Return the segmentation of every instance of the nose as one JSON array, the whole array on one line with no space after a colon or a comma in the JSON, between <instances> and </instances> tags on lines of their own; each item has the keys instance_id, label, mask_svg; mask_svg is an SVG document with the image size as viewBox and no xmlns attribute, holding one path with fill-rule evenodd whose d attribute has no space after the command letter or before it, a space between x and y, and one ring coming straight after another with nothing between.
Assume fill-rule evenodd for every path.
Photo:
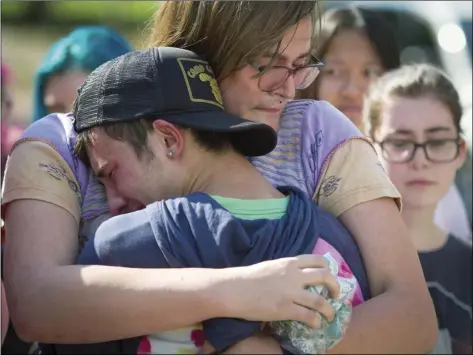
<instances>
[{"instance_id":1,"label":"nose","mask_svg":"<svg viewBox=\"0 0 473 355\"><path fill-rule=\"evenodd\" d=\"M422 169L427 167L429 164L425 151L421 147L417 147L417 148L411 161L411 166L416 170Z\"/></svg>"},{"instance_id":2,"label":"nose","mask_svg":"<svg viewBox=\"0 0 473 355\"><path fill-rule=\"evenodd\" d=\"M295 96L295 84L294 75L292 74L287 77L287 78L283 83L278 89L276 89L275 93L279 95L285 99L292 100Z\"/></svg>"},{"instance_id":3,"label":"nose","mask_svg":"<svg viewBox=\"0 0 473 355\"><path fill-rule=\"evenodd\" d=\"M354 73L348 74L345 79L344 84L342 87L342 91L345 96L347 96L357 98L362 98L363 95L367 88L368 84L363 79L359 78Z\"/></svg>"},{"instance_id":4,"label":"nose","mask_svg":"<svg viewBox=\"0 0 473 355\"><path fill-rule=\"evenodd\" d=\"M119 194L117 190L114 188L109 186L105 186L105 190L108 204L110 212L110 214L115 215L121 214L121 211L125 208L127 204L127 200Z\"/></svg>"}]
</instances>

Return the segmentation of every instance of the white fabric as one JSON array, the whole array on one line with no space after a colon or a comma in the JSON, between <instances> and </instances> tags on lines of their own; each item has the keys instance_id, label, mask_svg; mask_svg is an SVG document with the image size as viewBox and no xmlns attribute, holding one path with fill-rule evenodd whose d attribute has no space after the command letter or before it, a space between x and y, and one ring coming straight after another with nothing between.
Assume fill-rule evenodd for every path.
<instances>
[{"instance_id":1,"label":"white fabric","mask_svg":"<svg viewBox=\"0 0 473 355\"><path fill-rule=\"evenodd\" d=\"M461 198L458 188L453 184L445 196L438 204L435 214L435 223L446 232L451 234L454 236L471 243L472 239L472 232L470 227L466 209Z\"/></svg>"}]
</instances>

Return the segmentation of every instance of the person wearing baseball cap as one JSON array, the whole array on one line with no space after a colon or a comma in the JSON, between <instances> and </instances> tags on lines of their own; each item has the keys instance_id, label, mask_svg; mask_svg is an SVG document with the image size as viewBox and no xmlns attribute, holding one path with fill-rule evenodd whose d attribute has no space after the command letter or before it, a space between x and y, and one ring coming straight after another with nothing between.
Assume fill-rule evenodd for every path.
<instances>
[{"instance_id":1,"label":"person wearing baseball cap","mask_svg":"<svg viewBox=\"0 0 473 355\"><path fill-rule=\"evenodd\" d=\"M73 113L75 118L74 127L77 133L98 126L122 122L131 122L141 119L159 119L184 128L221 134L222 140L228 140L236 151L246 156L259 156L267 154L275 147L277 140L275 131L268 125L243 119L225 111L217 82L209 64L198 57L195 53L178 48L154 47L148 50L132 52L106 63L93 72L79 90Z\"/></svg>"},{"instance_id":2,"label":"person wearing baseball cap","mask_svg":"<svg viewBox=\"0 0 473 355\"><path fill-rule=\"evenodd\" d=\"M102 224L93 238L88 241L78 259L80 265L106 265L136 268L166 268L189 267L221 268L249 265L262 261L314 252L319 241L327 246L327 263L337 268L338 262L350 265L348 274L337 279L346 286L340 300L336 293L312 289L322 293L327 306L319 330L291 322L276 322L271 324L279 343L274 339L267 344L268 348L279 353L281 346L290 352L317 353L339 342L350 317L351 308L346 301L358 303L369 296L367 280L355 242L335 218L322 212L300 190L289 187L274 188L247 160L245 156L269 153L276 143L273 129L261 123L250 122L227 113L223 110L219 89L209 65L192 52L182 49L155 46L147 50L131 52L103 65L91 73L79 91L74 107L74 126L77 133L76 153L85 158L107 191L107 197L117 214L134 205L134 212L115 216ZM197 352L204 344L204 340L218 352L224 351L261 331L261 323L227 318L217 318L178 331L169 336L160 333L138 338L100 344L74 345L54 345L56 352L122 352L157 353ZM334 260L330 255L350 255L349 259ZM336 312L329 311L329 304Z\"/></svg>"}]
</instances>

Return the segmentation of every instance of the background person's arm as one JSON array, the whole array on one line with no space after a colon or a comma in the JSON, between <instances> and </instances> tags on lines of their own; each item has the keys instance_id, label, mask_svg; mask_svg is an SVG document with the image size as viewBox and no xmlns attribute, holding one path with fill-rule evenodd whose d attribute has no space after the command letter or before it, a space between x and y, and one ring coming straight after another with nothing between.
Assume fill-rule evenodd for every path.
<instances>
[{"instance_id":1,"label":"background person's arm","mask_svg":"<svg viewBox=\"0 0 473 355\"><path fill-rule=\"evenodd\" d=\"M344 339L332 349L332 353L426 353L432 349L436 341L437 325L434 308L424 279L417 253L399 212L400 203L399 194L382 167L373 147L364 140L356 139L344 144L333 154L324 173L316 198L321 207L338 217L354 236L363 258L373 298L354 308L352 318Z\"/></svg>"}]
</instances>

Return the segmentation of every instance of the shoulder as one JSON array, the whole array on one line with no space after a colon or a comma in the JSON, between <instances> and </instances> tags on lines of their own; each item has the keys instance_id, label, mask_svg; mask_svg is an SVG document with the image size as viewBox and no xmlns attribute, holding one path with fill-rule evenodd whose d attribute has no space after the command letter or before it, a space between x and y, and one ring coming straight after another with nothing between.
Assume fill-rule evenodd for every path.
<instances>
[{"instance_id":1,"label":"shoulder","mask_svg":"<svg viewBox=\"0 0 473 355\"><path fill-rule=\"evenodd\" d=\"M68 180L75 181L74 174L62 156L58 151L55 146L43 141L31 140L24 140L16 144L8 159L6 171L5 173L6 177L14 179L18 176L22 176L27 177L29 181L33 184L44 175L41 173L46 173L53 178L57 180Z\"/></svg>"},{"instance_id":2,"label":"shoulder","mask_svg":"<svg viewBox=\"0 0 473 355\"><path fill-rule=\"evenodd\" d=\"M134 212L112 217L103 222L97 229L95 236L96 241L100 241L101 244L106 245L109 243L115 243L128 240L144 234L150 234L145 232L151 232L150 223L150 217L146 210L140 210Z\"/></svg>"},{"instance_id":3,"label":"shoulder","mask_svg":"<svg viewBox=\"0 0 473 355\"><path fill-rule=\"evenodd\" d=\"M364 137L357 127L341 112L329 103L325 101L309 100L295 100L287 104L281 119L281 131L288 127L294 127L297 121L301 137L302 147L311 147L315 144L317 147L321 147L320 152L325 155L329 155L335 148L352 138L359 137Z\"/></svg>"},{"instance_id":4,"label":"shoulder","mask_svg":"<svg viewBox=\"0 0 473 355\"><path fill-rule=\"evenodd\" d=\"M55 160L59 159L60 160L62 159L56 147L48 142L32 139L20 139L14 146L10 154L10 158L14 157L19 159L20 158L28 160L30 156L35 158L46 157L51 158Z\"/></svg>"},{"instance_id":5,"label":"shoulder","mask_svg":"<svg viewBox=\"0 0 473 355\"><path fill-rule=\"evenodd\" d=\"M467 264L464 266L467 267L471 274L472 254L472 244L454 235L449 235L449 240L447 245L448 245L451 256L453 257L463 264Z\"/></svg>"},{"instance_id":6,"label":"shoulder","mask_svg":"<svg viewBox=\"0 0 473 355\"><path fill-rule=\"evenodd\" d=\"M103 222L98 228L94 236L87 242L78 259L77 263L84 265L96 264L109 265L114 265L128 267L146 267L153 264L151 260L156 259L156 247L157 247L154 230L151 228L149 216L144 209L138 211L113 217Z\"/></svg>"},{"instance_id":7,"label":"shoulder","mask_svg":"<svg viewBox=\"0 0 473 355\"><path fill-rule=\"evenodd\" d=\"M47 139L52 137L57 138L69 135L75 135L73 128L73 116L70 114L53 113L46 116L34 122L27 127L24 131L23 135L27 137L31 137L36 136L39 138L47 138Z\"/></svg>"},{"instance_id":8,"label":"shoulder","mask_svg":"<svg viewBox=\"0 0 473 355\"><path fill-rule=\"evenodd\" d=\"M201 231L210 230L218 225L222 225L233 219L232 214L208 194L200 192L196 192L182 197L173 198L154 203L150 205L146 208L152 224L152 228L160 228L164 225L166 229L173 229L177 232L187 230Z\"/></svg>"},{"instance_id":9,"label":"shoulder","mask_svg":"<svg viewBox=\"0 0 473 355\"><path fill-rule=\"evenodd\" d=\"M25 141L39 141L50 145L68 160L72 160L72 152L74 141L76 134L73 128L73 117L69 114L51 114L34 122L26 128L21 136L13 148Z\"/></svg>"},{"instance_id":10,"label":"shoulder","mask_svg":"<svg viewBox=\"0 0 473 355\"><path fill-rule=\"evenodd\" d=\"M200 192L196 192L185 196L167 199L148 205L146 209L152 223L153 228L164 226L169 226L166 228L174 228L181 229L198 224L204 229L203 223L208 224L215 219L215 214L219 208L223 208L218 203L207 194Z\"/></svg>"},{"instance_id":11,"label":"shoulder","mask_svg":"<svg viewBox=\"0 0 473 355\"><path fill-rule=\"evenodd\" d=\"M471 268L472 264L472 249L467 243L454 236L449 235L447 241L444 246L436 251L428 253L425 255L420 254L422 262L423 268L426 268L426 277L427 281L438 282L450 292L457 294L471 293L471 288L465 287L471 284L472 272ZM469 299L471 297L465 297Z\"/></svg>"},{"instance_id":12,"label":"shoulder","mask_svg":"<svg viewBox=\"0 0 473 355\"><path fill-rule=\"evenodd\" d=\"M208 194L200 192L195 192L184 196L172 198L161 201L150 205L149 208L155 210L167 211L175 213L181 211L181 212L200 211L211 211L215 209L219 204L212 198Z\"/></svg>"},{"instance_id":13,"label":"shoulder","mask_svg":"<svg viewBox=\"0 0 473 355\"><path fill-rule=\"evenodd\" d=\"M79 224L81 212L81 197L79 184L72 170L62 156L53 145L47 143L42 141L32 140L25 140L16 145L9 157L7 163L4 178L2 207L16 200L29 199L33 199L51 203L63 208L74 216L74 217Z\"/></svg>"},{"instance_id":14,"label":"shoulder","mask_svg":"<svg viewBox=\"0 0 473 355\"><path fill-rule=\"evenodd\" d=\"M362 203L378 199L384 197L389 197L394 199L399 209L402 207L401 196L384 169L372 144L366 139L362 137L354 137L339 145L325 162L322 168L322 174L317 186L316 193L314 197L323 208L338 216L352 208Z\"/></svg>"},{"instance_id":15,"label":"shoulder","mask_svg":"<svg viewBox=\"0 0 473 355\"><path fill-rule=\"evenodd\" d=\"M313 100L304 99L306 100L293 100L288 103L285 108L282 115L282 119L288 119L296 117L302 118L303 117L309 118L309 121L319 121L323 119L335 120L335 122L350 126L356 128L354 124L340 111L327 101Z\"/></svg>"}]
</instances>

